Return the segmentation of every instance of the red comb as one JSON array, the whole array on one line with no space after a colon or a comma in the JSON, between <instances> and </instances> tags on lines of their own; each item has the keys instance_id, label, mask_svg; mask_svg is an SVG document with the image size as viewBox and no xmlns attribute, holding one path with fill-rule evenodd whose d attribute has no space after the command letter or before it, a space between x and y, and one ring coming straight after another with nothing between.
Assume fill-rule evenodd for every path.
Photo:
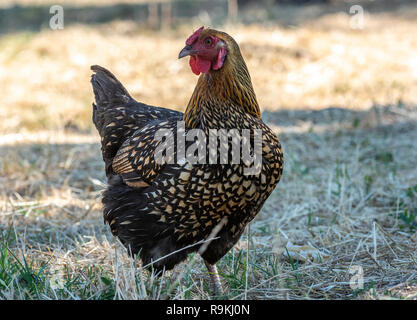
<instances>
[{"instance_id":1,"label":"red comb","mask_svg":"<svg viewBox=\"0 0 417 320\"><path fill-rule=\"evenodd\" d=\"M186 45L192 45L197 39L199 35L202 31L204 28L204 26L201 27L192 34L186 41Z\"/></svg>"}]
</instances>

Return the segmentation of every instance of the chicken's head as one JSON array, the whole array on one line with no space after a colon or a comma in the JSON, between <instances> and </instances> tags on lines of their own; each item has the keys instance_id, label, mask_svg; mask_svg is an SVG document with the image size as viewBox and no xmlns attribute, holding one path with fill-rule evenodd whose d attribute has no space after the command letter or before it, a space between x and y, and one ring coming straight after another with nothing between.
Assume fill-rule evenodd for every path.
<instances>
[{"instance_id":1,"label":"chicken's head","mask_svg":"<svg viewBox=\"0 0 417 320\"><path fill-rule=\"evenodd\" d=\"M186 56L190 56L190 65L193 72L197 75L201 73L207 73L211 70L217 70L221 69L223 65L228 52L226 42L221 38L221 34L214 30L201 27L190 36L186 41L186 45L179 54L179 58L182 58Z\"/></svg>"}]
</instances>

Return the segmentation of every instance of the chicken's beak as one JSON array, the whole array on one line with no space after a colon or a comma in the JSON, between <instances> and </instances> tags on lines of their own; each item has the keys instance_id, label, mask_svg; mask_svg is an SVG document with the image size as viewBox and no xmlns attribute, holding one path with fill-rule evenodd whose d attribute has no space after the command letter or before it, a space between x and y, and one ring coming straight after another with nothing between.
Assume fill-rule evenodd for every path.
<instances>
[{"instance_id":1,"label":"chicken's beak","mask_svg":"<svg viewBox=\"0 0 417 320\"><path fill-rule=\"evenodd\" d=\"M180 52L178 58L180 59L182 58L196 53L196 51L190 46L188 45L184 47Z\"/></svg>"}]
</instances>

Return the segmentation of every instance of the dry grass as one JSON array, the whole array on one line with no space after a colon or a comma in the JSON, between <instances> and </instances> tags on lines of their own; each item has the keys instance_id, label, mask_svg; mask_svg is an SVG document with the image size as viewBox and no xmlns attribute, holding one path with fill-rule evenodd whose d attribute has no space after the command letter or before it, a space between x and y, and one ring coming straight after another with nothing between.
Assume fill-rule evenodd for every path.
<instances>
[{"instance_id":1,"label":"dry grass","mask_svg":"<svg viewBox=\"0 0 417 320\"><path fill-rule=\"evenodd\" d=\"M223 26L240 44L250 70L259 100L264 110L263 119L279 132L286 157L284 177L239 244L220 261L220 269L226 285L226 297L233 299L347 299L416 298L417 286L416 257L417 199L417 108L416 22L389 15L375 15L368 18L365 31L351 31L345 14L330 15L294 28L250 26ZM105 180L97 134L92 130L91 109L90 64L100 64L111 69L137 99L152 104L183 109L197 80L185 62L175 58L194 25L163 33L144 31L129 23L116 22L100 26L73 25L62 31L12 34L0 38L0 88L2 121L0 127L0 299L206 299L208 278L202 263L197 255L160 279L156 279L130 259L102 222L100 196ZM285 246L288 240L296 244L308 244L328 255L321 261L298 262L286 257ZM349 269L352 265L363 268L364 288L357 290L351 289Z\"/></svg>"},{"instance_id":2,"label":"dry grass","mask_svg":"<svg viewBox=\"0 0 417 320\"><path fill-rule=\"evenodd\" d=\"M91 89L88 83L90 75L89 65L96 64L106 66L119 76L136 98L154 105L171 106L183 111L195 85L196 77L190 72L186 62L176 58L191 30L199 25L182 27L176 30L157 33L145 31L128 22L115 22L101 27L71 26L62 31L45 30L38 34L14 34L0 38L0 77L2 98L1 113L8 121L2 124L0 131L6 132L19 130L23 127L31 129L58 129L74 125L84 129L91 127L90 115ZM317 21L298 28L226 26L222 28L232 34L240 44L250 70L259 101L264 109L273 110L278 108L303 109L308 108L319 109L330 106L352 109L368 109L375 104L387 105L394 104L399 100L407 104L413 104L417 99L417 59L414 54L417 49L417 24L409 21L382 15L364 20L367 24L363 31L352 31L349 27L349 17L343 13L324 17Z\"/></svg>"}]
</instances>

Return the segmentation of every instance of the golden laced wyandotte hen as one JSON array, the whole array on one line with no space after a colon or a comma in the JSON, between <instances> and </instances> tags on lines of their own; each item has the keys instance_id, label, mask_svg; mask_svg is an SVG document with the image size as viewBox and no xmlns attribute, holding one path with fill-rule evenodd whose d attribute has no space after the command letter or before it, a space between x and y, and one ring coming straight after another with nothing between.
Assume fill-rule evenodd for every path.
<instances>
[{"instance_id":1,"label":"golden laced wyandotte hen","mask_svg":"<svg viewBox=\"0 0 417 320\"><path fill-rule=\"evenodd\" d=\"M110 226L112 234L118 237L132 255L138 254L144 265L159 273L171 269L186 258L189 253L197 251L202 257L208 269L216 295L223 291L215 264L238 242L248 223L256 216L279 181L283 170L283 154L279 140L269 127L262 122L259 108L248 70L237 43L226 33L201 27L186 40L186 45L179 54L179 59L190 55L190 65L193 73L200 76L184 113L168 109L151 106L135 101L111 72L99 66L92 66L93 73L91 81L95 96L93 107L93 121L101 137L102 153L108 182L108 186L103 195L104 219ZM223 142L230 146L236 137L228 132L239 131L241 140L245 140L243 130L250 131L250 145L252 164L247 161L236 161L234 148L221 149ZM210 136L215 131L219 133L226 131L226 142L218 135L221 144L213 143ZM245 171L255 167L257 140L261 153L257 171ZM181 150L180 139L186 140L185 151ZM262 140L256 139L255 133L260 131ZM201 139L201 132L209 138ZM222 152L226 149L226 157Z\"/></svg>"}]
</instances>

